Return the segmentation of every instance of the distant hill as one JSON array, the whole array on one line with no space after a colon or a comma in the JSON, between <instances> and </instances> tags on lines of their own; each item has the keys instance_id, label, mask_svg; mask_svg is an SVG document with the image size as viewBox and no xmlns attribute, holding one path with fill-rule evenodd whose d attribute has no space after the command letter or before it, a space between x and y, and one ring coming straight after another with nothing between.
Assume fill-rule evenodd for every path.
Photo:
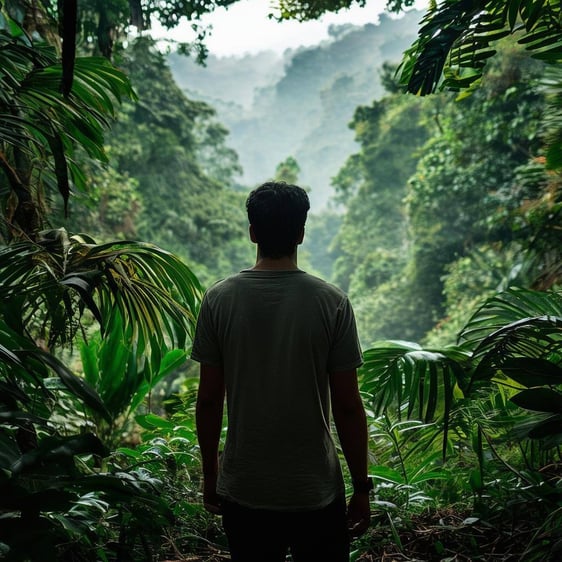
<instances>
[{"instance_id":1,"label":"distant hill","mask_svg":"<svg viewBox=\"0 0 562 562\"><path fill-rule=\"evenodd\" d=\"M229 145L238 152L244 172L242 182L250 187L271 177L277 165L289 156L295 157L301 169L300 183L310 187L313 207L317 209L325 205L331 194L330 181L346 160L357 148L348 125L357 106L370 104L383 94L379 74L383 62L399 62L402 52L414 42L422 12L412 11L397 19L381 14L379 24L332 26L329 31L329 39L315 46L289 50L282 56L267 52L240 57L208 58L206 67L199 66L190 58L174 54L170 55L170 63L175 80L191 98L207 101L217 109L218 117L230 130Z\"/></svg>"}]
</instances>

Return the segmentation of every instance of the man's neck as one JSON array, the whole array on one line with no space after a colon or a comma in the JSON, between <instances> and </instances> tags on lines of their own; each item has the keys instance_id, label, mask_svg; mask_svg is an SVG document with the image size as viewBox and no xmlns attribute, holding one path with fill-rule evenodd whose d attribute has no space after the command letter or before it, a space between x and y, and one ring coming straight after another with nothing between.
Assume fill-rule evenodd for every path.
<instances>
[{"instance_id":1,"label":"man's neck","mask_svg":"<svg viewBox=\"0 0 562 562\"><path fill-rule=\"evenodd\" d=\"M298 270L296 251L295 254L291 256L284 256L280 258L273 258L263 257L258 254L255 265L250 270L275 270L279 271L294 270Z\"/></svg>"}]
</instances>

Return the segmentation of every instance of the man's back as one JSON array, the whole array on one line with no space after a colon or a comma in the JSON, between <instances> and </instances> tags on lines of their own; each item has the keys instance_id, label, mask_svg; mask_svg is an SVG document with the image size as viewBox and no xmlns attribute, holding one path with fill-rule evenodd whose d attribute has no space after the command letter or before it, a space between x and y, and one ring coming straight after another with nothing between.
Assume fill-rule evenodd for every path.
<instances>
[{"instance_id":1,"label":"man's back","mask_svg":"<svg viewBox=\"0 0 562 562\"><path fill-rule=\"evenodd\" d=\"M194 359L223 366L229 415L227 442L221 463L221 475L218 485L218 493L243 505L262 508L286 510L318 508L328 504L343 492L343 479L329 427L329 372L344 371L357 367L361 361L351 306L343 292L329 284L300 270L278 271L247 270L216 284L206 294L193 353Z\"/></svg>"},{"instance_id":2,"label":"man's back","mask_svg":"<svg viewBox=\"0 0 562 562\"><path fill-rule=\"evenodd\" d=\"M362 360L353 315L348 299L340 290L297 269L297 250L304 238L306 217L311 204L304 189L281 182L266 182L251 192L246 200L250 240L258 245L255 266L209 288L202 302L191 357L201 363L196 412L197 429L202 461L204 506L212 513L221 514L233 562L283 562L289 549L295 562L349 562L349 535L364 533L370 519L369 494L373 482L367 476L367 423L355 373ZM352 480L354 492L346 506L341 469L330 432L330 400L333 419ZM218 462L225 393L228 407L228 427L224 453Z\"/></svg>"}]
</instances>

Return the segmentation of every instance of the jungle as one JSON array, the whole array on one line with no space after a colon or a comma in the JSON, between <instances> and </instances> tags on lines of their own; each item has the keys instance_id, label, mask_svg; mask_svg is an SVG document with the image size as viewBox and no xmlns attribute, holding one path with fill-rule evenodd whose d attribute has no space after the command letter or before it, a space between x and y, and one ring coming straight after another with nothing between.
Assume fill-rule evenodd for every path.
<instances>
[{"instance_id":1,"label":"jungle","mask_svg":"<svg viewBox=\"0 0 562 562\"><path fill-rule=\"evenodd\" d=\"M193 76L220 64L207 52L202 16L240 0L0 0L0 543L0 561L219 561L231 559L219 519L202 508L200 457L194 420L199 366L188 357L202 296L211 283L252 264L256 252L248 240L245 198L258 182L247 174L301 184L309 191L313 205L298 266L344 289L354 306L364 358L358 377L369 425L369 471L375 482L370 530L352 544L351 561L557 561L562 557L562 13L556 0L430 0L426 12L411 13L412 0L387 0L386 15L409 17L410 29L397 39L397 20L382 16L379 27L332 29L331 43L296 50L261 86L257 113L243 115L233 101L216 101L181 81L190 62ZM369 6L368 0L276 0L271 7L273 19L307 21L357 4ZM188 21L198 38L165 49L148 32L153 21L170 30ZM283 151L277 160L248 154L246 172L241 157L251 138L260 137L264 150L274 146L276 133Z\"/></svg>"}]
</instances>

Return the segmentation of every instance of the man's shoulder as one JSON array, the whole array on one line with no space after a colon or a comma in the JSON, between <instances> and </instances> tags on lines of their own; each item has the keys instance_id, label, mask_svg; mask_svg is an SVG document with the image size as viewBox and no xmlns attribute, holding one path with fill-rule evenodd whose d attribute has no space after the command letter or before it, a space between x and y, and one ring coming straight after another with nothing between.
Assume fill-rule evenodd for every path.
<instances>
[{"instance_id":1,"label":"man's shoulder","mask_svg":"<svg viewBox=\"0 0 562 562\"><path fill-rule=\"evenodd\" d=\"M346 293L341 289L335 285L321 278L311 274L306 273L301 277L303 285L308 285L312 290L341 299L347 298Z\"/></svg>"},{"instance_id":2,"label":"man's shoulder","mask_svg":"<svg viewBox=\"0 0 562 562\"><path fill-rule=\"evenodd\" d=\"M213 283L206 291L207 296L215 296L226 292L233 287L237 285L239 281L240 273L237 273L224 278L218 280Z\"/></svg>"},{"instance_id":3,"label":"man's shoulder","mask_svg":"<svg viewBox=\"0 0 562 562\"><path fill-rule=\"evenodd\" d=\"M319 294L331 297L335 299L343 299L347 298L345 292L335 285L315 275L300 270L296 272L281 272L283 282L297 290ZM217 281L207 289L206 293L208 298L215 299L230 294L239 292L249 288L252 290L257 286L261 286L264 282L267 283L275 279L279 281L279 276L269 278L262 276L257 276L253 275L247 271L242 271Z\"/></svg>"},{"instance_id":4,"label":"man's shoulder","mask_svg":"<svg viewBox=\"0 0 562 562\"><path fill-rule=\"evenodd\" d=\"M304 281L314 286L322 287L324 289L344 294L342 290L338 287L322 278L310 273L305 272L302 278Z\"/></svg>"}]
</instances>

